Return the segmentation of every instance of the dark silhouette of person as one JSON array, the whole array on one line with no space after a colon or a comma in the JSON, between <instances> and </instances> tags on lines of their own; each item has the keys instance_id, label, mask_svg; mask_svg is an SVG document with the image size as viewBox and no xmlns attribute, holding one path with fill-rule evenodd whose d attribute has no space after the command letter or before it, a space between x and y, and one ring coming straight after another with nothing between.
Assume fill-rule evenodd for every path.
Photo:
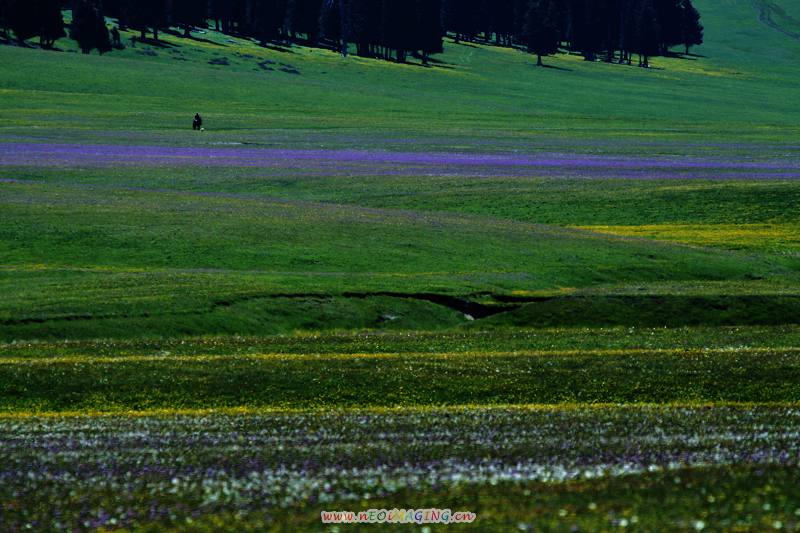
<instances>
[{"instance_id":1,"label":"dark silhouette of person","mask_svg":"<svg viewBox=\"0 0 800 533\"><path fill-rule=\"evenodd\" d=\"M193 120L193 130L201 130L202 128L202 119L199 113L196 113Z\"/></svg>"}]
</instances>

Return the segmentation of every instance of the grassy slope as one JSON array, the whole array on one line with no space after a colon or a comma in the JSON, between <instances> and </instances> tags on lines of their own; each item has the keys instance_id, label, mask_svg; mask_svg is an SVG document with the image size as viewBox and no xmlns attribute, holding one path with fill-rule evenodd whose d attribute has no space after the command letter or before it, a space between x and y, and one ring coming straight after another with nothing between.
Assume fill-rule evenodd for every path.
<instances>
[{"instance_id":1,"label":"grassy slope","mask_svg":"<svg viewBox=\"0 0 800 533\"><path fill-rule=\"evenodd\" d=\"M545 329L522 331L507 328L489 332L434 333L348 334L260 338L242 337L154 340L0 344L0 411L9 415L38 412L172 412L176 410L239 409L256 412L266 409L329 409L476 405L608 403L696 404L742 402L795 404L800 398L799 380L798 326L777 327L616 328Z\"/></svg>"},{"instance_id":2,"label":"grassy slope","mask_svg":"<svg viewBox=\"0 0 800 533\"><path fill-rule=\"evenodd\" d=\"M266 333L322 327L428 327L459 324L459 316L430 311L431 305L384 298L368 310L333 304L324 309L314 304L313 295L342 295L345 291L413 293L556 295L590 288L638 286L674 284L669 291L693 294L713 282L723 294L756 291L791 294L797 261L768 252L738 252L685 247L501 219L392 210L369 210L358 207L166 192L130 191L21 183L4 185L5 225L0 231L5 267L0 275L5 297L0 305L4 338L48 338L217 333ZM381 317L389 315L414 319L381 325ZM774 319L789 319L797 314L774 310ZM273 298L277 295L309 295L304 299ZM769 311L770 299L762 301Z\"/></svg>"},{"instance_id":3,"label":"grassy slope","mask_svg":"<svg viewBox=\"0 0 800 533\"><path fill-rule=\"evenodd\" d=\"M626 292L735 295L794 294L797 278L796 206L800 188L792 182L647 182L493 178L486 180L428 177L312 178L256 169L0 169L0 176L23 181L2 184L4 225L0 227L1 283L5 296L0 305L0 339L280 332L323 327L428 329L464 323L461 314L407 298L335 299L345 291L434 292L467 295L478 293L540 295ZM710 44L697 49L700 57L658 60L654 71L585 62L564 54L548 61L559 69L535 69L526 54L492 47L449 44L439 66L429 69L342 57L319 49L268 50L211 32L194 41L168 36L164 47L137 46L102 57L0 47L4 67L0 73L0 140L38 139L74 142L204 144L236 141L271 146L504 151L523 150L762 157L794 154L797 114L792 103L794 75L792 59L800 44L759 22L752 6L744 1L702 4ZM766 297L753 314L779 323L797 320L793 305L774 304ZM186 131L186 116L202 110L210 129L202 137ZM547 310L551 325L575 310L569 299ZM688 243L693 247L609 236L606 232L648 236ZM708 322L720 302L710 304L710 312L685 323ZM759 225L745 237L733 230L742 224ZM309 295L299 299L273 299L286 293ZM644 323L673 324L668 315ZM527 308L509 320L524 324ZM584 309L610 309L606 301ZM600 232L558 228L576 225ZM686 308L679 305L670 313L680 317ZM224 56L230 65L209 65ZM742 316L741 303L730 313Z\"/></svg>"},{"instance_id":4,"label":"grassy slope","mask_svg":"<svg viewBox=\"0 0 800 533\"><path fill-rule=\"evenodd\" d=\"M0 177L22 181L0 184L0 340L126 337L119 340L0 343L0 411L12 421L33 411L111 411L233 408L234 413L300 406L336 409L403 405L405 410L466 404L608 402L651 403L780 402L797 405L799 364L797 325L719 327L718 322L797 322L797 205L800 189L794 182L656 182L525 179L464 180L445 177L307 178L243 169L0 169ZM175 48L127 50L100 58L0 47L0 141L27 140L180 145L243 141L269 146L481 151L554 151L797 158L798 113L793 103L798 43L759 23L749 0L699 1L710 44L695 50L704 57L656 60L659 71L585 63L564 55L547 61L566 70L534 69L527 55L483 46L449 45L441 66L432 69L347 59L319 50L268 51L209 33L220 45L169 38ZM686 517L729 528L766 528L797 515L796 470L735 466L552 484L463 485L340 504L346 507L447 506L477 510L482 518L471 530L563 529L566 520L590 531L636 522L644 529L697 526ZM466 323L463 314L425 301L384 295L355 299L339 295L344 291L432 291L492 299L483 292L532 298L551 297L455 331L185 338L193 334L273 333L320 328L430 329ZM186 529L297 530L319 527L318 506L303 504L265 524L260 514L205 516ZM187 117L202 110L210 128L202 137L186 132ZM596 327L610 323L674 325L682 320L706 325L684 328ZM594 230L683 242L692 246L609 236ZM519 330L508 325L566 324L593 326ZM207 60L225 55L231 66L210 66ZM275 294L310 293L314 296L275 299ZM282 61L301 73L281 72Z\"/></svg>"},{"instance_id":5,"label":"grassy slope","mask_svg":"<svg viewBox=\"0 0 800 533\"><path fill-rule=\"evenodd\" d=\"M262 408L325 409L412 406L505 405L514 404L643 403L796 402L800 395L800 353L797 349L753 350L741 349L651 352L560 352L530 353L359 355L352 354L178 357L74 357L0 360L0 410L15 412L139 411L179 409Z\"/></svg>"},{"instance_id":6,"label":"grassy slope","mask_svg":"<svg viewBox=\"0 0 800 533\"><path fill-rule=\"evenodd\" d=\"M756 12L748 0L701 2L709 45L696 49L703 58L658 60L654 71L600 64L586 65L576 57L560 56L549 63L567 70L533 68L530 56L514 51L481 46L448 44L441 66L433 69L394 65L351 57L345 60L330 52L295 48L288 52L265 50L246 42L210 33L204 36L209 42L188 41L168 36L166 48L131 48L102 57L86 58L3 47L0 86L3 90L2 125L6 132L24 135L33 133L59 137L64 129L88 130L103 138L110 131L140 131L145 139L160 131L164 141L186 141L186 118L196 110L205 112L210 129L222 135L244 135L272 142L297 141L297 131L349 133L360 141L377 132L379 141L397 134L410 133L420 145L444 134L465 138L467 143L498 138L513 143L540 138L619 138L708 141L710 137L788 142L785 135L797 132L796 110L792 104L794 78L793 61L800 44L756 21ZM230 66L211 66L208 60L226 57ZM266 59L275 62L268 72L257 64ZM281 71L282 63L300 71L300 75Z\"/></svg>"}]
</instances>

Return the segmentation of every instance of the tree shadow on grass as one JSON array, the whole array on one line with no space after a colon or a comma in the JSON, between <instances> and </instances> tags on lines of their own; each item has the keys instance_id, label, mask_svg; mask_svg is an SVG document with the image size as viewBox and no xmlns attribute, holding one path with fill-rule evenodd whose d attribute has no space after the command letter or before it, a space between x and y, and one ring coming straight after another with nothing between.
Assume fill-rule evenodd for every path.
<instances>
[{"instance_id":1,"label":"tree shadow on grass","mask_svg":"<svg viewBox=\"0 0 800 533\"><path fill-rule=\"evenodd\" d=\"M698 58L705 58L705 56L692 54L688 54L679 52L667 52L663 57L693 61L697 61Z\"/></svg>"},{"instance_id":2,"label":"tree shadow on grass","mask_svg":"<svg viewBox=\"0 0 800 533\"><path fill-rule=\"evenodd\" d=\"M39 47L32 43L28 43L28 42L24 40L20 41L20 40L16 38L7 37L5 38L0 38L0 44L2 44L22 48L35 49Z\"/></svg>"},{"instance_id":3,"label":"tree shadow on grass","mask_svg":"<svg viewBox=\"0 0 800 533\"><path fill-rule=\"evenodd\" d=\"M427 64L422 63L422 58L420 54L416 53L410 55L420 63L415 63L407 62L404 64L411 66L416 66L426 68L435 68L440 69L455 70L455 65L432 57L428 57Z\"/></svg>"},{"instance_id":4,"label":"tree shadow on grass","mask_svg":"<svg viewBox=\"0 0 800 533\"><path fill-rule=\"evenodd\" d=\"M156 40L152 38L147 38L143 39L139 36L135 36L131 40L136 46L140 44L164 49L171 48L179 48L179 45L160 40Z\"/></svg>"},{"instance_id":5,"label":"tree shadow on grass","mask_svg":"<svg viewBox=\"0 0 800 533\"><path fill-rule=\"evenodd\" d=\"M456 68L455 66L448 64L433 64L430 59L428 64L418 63L413 63L407 62L406 65L413 66L430 69L438 69L455 70Z\"/></svg>"},{"instance_id":6,"label":"tree shadow on grass","mask_svg":"<svg viewBox=\"0 0 800 533\"><path fill-rule=\"evenodd\" d=\"M542 68L560 71L567 72L573 72L573 70L568 68L545 63L539 67Z\"/></svg>"},{"instance_id":7,"label":"tree shadow on grass","mask_svg":"<svg viewBox=\"0 0 800 533\"><path fill-rule=\"evenodd\" d=\"M171 29L166 30L162 30L163 32L176 37L183 39L189 40L200 43L204 43L213 45L221 47L226 47L226 44L221 43L204 38L195 36L191 34L187 36L184 32Z\"/></svg>"},{"instance_id":8,"label":"tree shadow on grass","mask_svg":"<svg viewBox=\"0 0 800 533\"><path fill-rule=\"evenodd\" d=\"M420 66L428 68L442 69L449 70L456 70L456 67L453 65L445 63L441 64L433 64L429 62L429 64L428 65L420 64Z\"/></svg>"},{"instance_id":9,"label":"tree shadow on grass","mask_svg":"<svg viewBox=\"0 0 800 533\"><path fill-rule=\"evenodd\" d=\"M451 38L451 44L462 46L470 48L478 48L480 47L476 45L468 42L462 41L457 42Z\"/></svg>"},{"instance_id":10,"label":"tree shadow on grass","mask_svg":"<svg viewBox=\"0 0 800 533\"><path fill-rule=\"evenodd\" d=\"M286 43L287 42L271 41L263 42L259 39L254 38L246 35L235 33L233 33L228 36L237 38L243 41L248 42L258 47L283 53L290 54L297 54L292 48L291 50L292 42ZM305 46L310 46L309 44L305 44Z\"/></svg>"},{"instance_id":11,"label":"tree shadow on grass","mask_svg":"<svg viewBox=\"0 0 800 533\"><path fill-rule=\"evenodd\" d=\"M375 57L377 58L370 58L376 61L383 61L392 64L427 69L440 69L455 70L455 66L447 63L435 64L429 57L428 64L421 63L421 58L415 57L417 61L411 62L413 61L398 62L395 60L389 60Z\"/></svg>"},{"instance_id":12,"label":"tree shadow on grass","mask_svg":"<svg viewBox=\"0 0 800 533\"><path fill-rule=\"evenodd\" d=\"M221 43L208 39L191 36L187 37L182 35L179 37L189 40L200 43L204 43L214 45L220 47L225 47L228 45Z\"/></svg>"},{"instance_id":13,"label":"tree shadow on grass","mask_svg":"<svg viewBox=\"0 0 800 533\"><path fill-rule=\"evenodd\" d=\"M265 44L259 43L260 47L270 50L288 54L296 54L296 52L289 47L282 44L269 42Z\"/></svg>"},{"instance_id":14,"label":"tree shadow on grass","mask_svg":"<svg viewBox=\"0 0 800 533\"><path fill-rule=\"evenodd\" d=\"M428 61L431 65L443 68L453 68L454 66L453 64L436 58L430 57L429 56Z\"/></svg>"}]
</instances>

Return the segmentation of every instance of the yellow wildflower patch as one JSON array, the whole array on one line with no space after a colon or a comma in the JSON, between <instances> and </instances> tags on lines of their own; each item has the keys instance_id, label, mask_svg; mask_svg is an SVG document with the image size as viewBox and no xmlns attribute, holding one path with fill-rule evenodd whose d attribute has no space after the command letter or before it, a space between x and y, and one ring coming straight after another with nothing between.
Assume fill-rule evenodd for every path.
<instances>
[{"instance_id":1,"label":"yellow wildflower patch","mask_svg":"<svg viewBox=\"0 0 800 533\"><path fill-rule=\"evenodd\" d=\"M689 224L660 224L658 225L624 226L582 226L578 228L595 232L616 235L650 238L687 244L738 249L751 249L755 248L794 254L800 251L800 224L705 224L701 225Z\"/></svg>"}]
</instances>

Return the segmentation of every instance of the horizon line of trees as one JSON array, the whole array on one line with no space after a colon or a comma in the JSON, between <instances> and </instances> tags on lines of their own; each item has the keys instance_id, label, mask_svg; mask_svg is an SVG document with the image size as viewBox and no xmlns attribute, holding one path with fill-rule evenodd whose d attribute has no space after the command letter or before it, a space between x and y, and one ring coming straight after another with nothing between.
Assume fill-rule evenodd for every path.
<instances>
[{"instance_id":1,"label":"horizon line of trees","mask_svg":"<svg viewBox=\"0 0 800 533\"><path fill-rule=\"evenodd\" d=\"M263 46L293 43L329 47L346 56L352 46L358 56L405 62L410 53L427 65L430 55L443 52L443 37L449 33L456 42L486 42L500 46L521 48L537 56L537 64L542 65L542 57L556 53L562 48L579 53L586 59L632 64L632 57L637 54L639 66L647 67L652 56L669 54L672 47L682 45L687 55L691 47L703 43L703 29L699 13L690 0L69 0L0 0L0 34L8 36L11 31L21 43L38 36L41 48L52 48L56 40L66 36L62 9L72 9L71 35L85 54L96 48L101 54L112 49L105 17L116 18L118 27L112 30L114 44L120 45L118 29L138 31L140 41L159 40L159 32L179 27L184 37L190 38L193 31L210 27L227 34L256 39Z\"/></svg>"}]
</instances>

